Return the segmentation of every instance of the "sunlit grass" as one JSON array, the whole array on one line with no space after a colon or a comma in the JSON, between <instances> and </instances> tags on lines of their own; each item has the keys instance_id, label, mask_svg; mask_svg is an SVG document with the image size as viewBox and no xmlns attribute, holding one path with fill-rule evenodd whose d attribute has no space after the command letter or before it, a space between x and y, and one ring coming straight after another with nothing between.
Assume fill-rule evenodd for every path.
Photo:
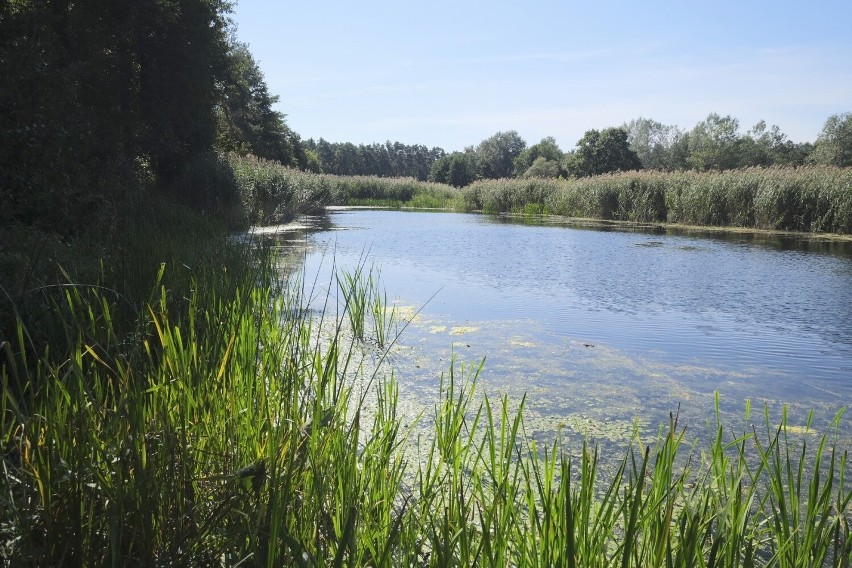
<instances>
[{"instance_id":1,"label":"sunlit grass","mask_svg":"<svg viewBox=\"0 0 852 568\"><path fill-rule=\"evenodd\" d=\"M494 213L525 213L537 210L563 216L639 222L663 222L702 226L738 227L847 234L852 233L852 168L803 167L799 168L756 168L719 172L626 172L585 178L558 180L547 179L531 180L511 179L478 181L462 190L464 201L468 209Z\"/></svg>"},{"instance_id":2,"label":"sunlit grass","mask_svg":"<svg viewBox=\"0 0 852 568\"><path fill-rule=\"evenodd\" d=\"M585 178L561 179L516 179L480 180L462 189L406 178L380 178L372 176L339 176L316 174L290 169L276 163L249 157L228 156L228 161L247 222L256 223L275 222L330 205L433 209L538 215L552 214L573 217L639 222L662 222L701 226L734 227L847 234L852 233L852 169L835 167L755 168L718 172L623 172Z\"/></svg>"},{"instance_id":3,"label":"sunlit grass","mask_svg":"<svg viewBox=\"0 0 852 568\"><path fill-rule=\"evenodd\" d=\"M30 342L23 321L4 345L0 426L4 453L0 475L0 556L9 565L438 566L847 566L852 560L848 450L837 444L838 415L831 430L818 435L793 431L784 415L774 424L767 413L742 432L729 432L717 415L710 442L701 445L687 437L675 411L650 445L635 438L621 449L616 470L603 469L598 446L567 446L559 438L540 446L528 436L524 418L526 402L476 394L480 364L451 363L436 388L435 412L422 418L429 434L412 440L397 416L397 386L391 374L362 365L358 346L370 339L386 351L395 340L394 316L376 270L363 268L334 276L327 289L341 292L342 310L331 298L317 301L298 276L280 286L269 251L223 253L232 243L190 269L166 263L152 276L139 310L120 312L135 323L118 325L115 294L95 286L67 285L53 300L63 316L66 343L41 350ZM743 413L750 424L753 412L747 404Z\"/></svg>"},{"instance_id":4,"label":"sunlit grass","mask_svg":"<svg viewBox=\"0 0 852 568\"><path fill-rule=\"evenodd\" d=\"M463 209L459 189L447 185L420 181L410 178L381 178L373 176L340 176L299 171L274 162L255 158L231 155L226 158L231 168L236 190L242 201L247 223L266 224L288 219L300 213L313 211L326 205L412 208Z\"/></svg>"}]
</instances>

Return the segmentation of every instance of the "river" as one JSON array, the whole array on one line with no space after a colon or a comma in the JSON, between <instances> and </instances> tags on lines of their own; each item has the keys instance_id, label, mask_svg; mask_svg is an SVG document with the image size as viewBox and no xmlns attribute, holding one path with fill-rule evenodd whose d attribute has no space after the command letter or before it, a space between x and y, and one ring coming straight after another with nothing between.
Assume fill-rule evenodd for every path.
<instances>
[{"instance_id":1,"label":"river","mask_svg":"<svg viewBox=\"0 0 852 568\"><path fill-rule=\"evenodd\" d=\"M486 359L478 384L481 392L528 398L529 434L545 440L574 435L617 442L637 432L649 436L679 408L684 423L703 431L713 416L714 395L718 393L723 416L732 423L742 419L746 399L758 410L750 421L760 423L764 407L776 418L786 405L792 424L804 425L813 409L817 426L825 426L852 397L852 242L814 239L795 235L691 231L594 223L569 223L467 214L370 210L335 210L313 228L291 233L282 243L302 267L308 281L317 282L315 294L324 295L332 270L364 265L381 273L381 282L404 322L420 311L403 332L390 357L404 404L430 403L436 396L439 378L453 360L474 366ZM850 435L846 419L841 432Z\"/></svg>"}]
</instances>

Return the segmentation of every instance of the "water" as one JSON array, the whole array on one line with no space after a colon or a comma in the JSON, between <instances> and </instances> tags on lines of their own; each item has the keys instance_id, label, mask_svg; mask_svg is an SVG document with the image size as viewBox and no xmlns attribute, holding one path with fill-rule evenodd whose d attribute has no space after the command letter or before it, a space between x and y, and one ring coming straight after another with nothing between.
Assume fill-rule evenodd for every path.
<instances>
[{"instance_id":1,"label":"water","mask_svg":"<svg viewBox=\"0 0 852 568\"><path fill-rule=\"evenodd\" d=\"M738 234L665 233L657 229L620 228L609 225L568 226L524 224L497 217L443 213L350 210L331 213L322 231L300 233L294 241L304 246L304 272L327 284L332 264L352 268L362 262L380 269L382 284L398 305L423 310L404 333L395 357L401 388L414 400L433 400L439 376L452 359L474 362L487 357L480 383L485 392L507 393L516 398L527 392L537 432L544 437L565 430L612 440L629 435L636 423L650 432L679 406L684 417L700 423L712 414L714 392L718 392L727 412L740 417L746 398L776 411L788 404L793 421L804 421L808 410L814 409L823 424L852 399L852 243Z\"/></svg>"}]
</instances>

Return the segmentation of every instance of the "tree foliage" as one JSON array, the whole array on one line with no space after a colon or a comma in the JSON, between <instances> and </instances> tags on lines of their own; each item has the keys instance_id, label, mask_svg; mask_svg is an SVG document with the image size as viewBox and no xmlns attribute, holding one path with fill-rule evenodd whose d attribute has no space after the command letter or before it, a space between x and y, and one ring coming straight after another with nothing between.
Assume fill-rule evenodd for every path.
<instances>
[{"instance_id":1,"label":"tree foliage","mask_svg":"<svg viewBox=\"0 0 852 568\"><path fill-rule=\"evenodd\" d=\"M671 125L665 125L651 119L640 117L622 125L622 129L626 131L630 148L637 154L643 169L668 171L683 168L686 164L686 157L683 147L684 133L675 126Z\"/></svg>"},{"instance_id":2,"label":"tree foliage","mask_svg":"<svg viewBox=\"0 0 852 568\"><path fill-rule=\"evenodd\" d=\"M713 170L718 171L736 168L741 166L743 162L738 146L740 138L739 129L739 121L729 115L723 117L716 113L710 113L706 119L700 122L691 130L688 138L690 153L689 163L692 168L699 171Z\"/></svg>"},{"instance_id":3,"label":"tree foliage","mask_svg":"<svg viewBox=\"0 0 852 568\"><path fill-rule=\"evenodd\" d=\"M767 126L765 121L761 120L750 129L746 134L737 141L737 151L740 157L739 167L757 166L766 167L774 165L797 166L804 165L807 155L813 149L811 144L796 144L790 141L777 125Z\"/></svg>"},{"instance_id":4,"label":"tree foliage","mask_svg":"<svg viewBox=\"0 0 852 568\"><path fill-rule=\"evenodd\" d=\"M205 199L175 181L190 158L213 148L217 125L214 111L222 84L228 81L227 2L216 0L115 0L107 3L21 0L0 4L0 188L4 218L49 225L53 229L71 229L113 199L117 188L132 185L142 169L155 179L159 187L170 190L188 202L197 202Z\"/></svg>"},{"instance_id":5,"label":"tree foliage","mask_svg":"<svg viewBox=\"0 0 852 568\"><path fill-rule=\"evenodd\" d=\"M321 172L339 175L373 175L381 177L411 177L422 181L426 180L435 161L445 155L444 150L438 147L428 148L422 145L406 145L399 142L374 143L369 145L346 143L332 143L320 138L317 142L312 139L303 142L304 149L316 153Z\"/></svg>"},{"instance_id":6,"label":"tree foliage","mask_svg":"<svg viewBox=\"0 0 852 568\"><path fill-rule=\"evenodd\" d=\"M557 178L563 175L564 170L559 162L545 158L544 156L538 156L534 161L530 167L525 170L521 177L526 179L535 178L548 179Z\"/></svg>"},{"instance_id":7,"label":"tree foliage","mask_svg":"<svg viewBox=\"0 0 852 568\"><path fill-rule=\"evenodd\" d=\"M803 165L814 146L808 143L795 143L789 140L777 125L768 126L762 119L744 134L740 132L738 119L713 113L689 131L682 131L676 126L664 125L653 120L641 117L624 124L630 146L636 153L645 169L668 171L688 170L709 171L720 171L746 167L767 167L775 165L794 166Z\"/></svg>"},{"instance_id":8,"label":"tree foliage","mask_svg":"<svg viewBox=\"0 0 852 568\"><path fill-rule=\"evenodd\" d=\"M512 176L515 159L526 149L526 143L515 130L504 132L499 132L479 143L474 150L479 177L486 179L508 178Z\"/></svg>"},{"instance_id":9,"label":"tree foliage","mask_svg":"<svg viewBox=\"0 0 852 568\"><path fill-rule=\"evenodd\" d=\"M273 109L273 105L278 102L278 97L270 94L262 72L245 44L233 42L228 53L227 80L223 83L216 113L218 128L216 145L218 149L243 155L251 154L258 157L305 169L308 165L307 157L301 149L298 136L286 125L283 114Z\"/></svg>"},{"instance_id":10,"label":"tree foliage","mask_svg":"<svg viewBox=\"0 0 852 568\"><path fill-rule=\"evenodd\" d=\"M641 163L635 152L630 148L627 137L627 132L620 128L611 127L600 131L594 129L587 131L578 142L576 151L567 157L567 168L570 173L577 177L593 176L611 172L636 170L641 168Z\"/></svg>"},{"instance_id":11,"label":"tree foliage","mask_svg":"<svg viewBox=\"0 0 852 568\"><path fill-rule=\"evenodd\" d=\"M811 163L847 167L852 166L852 113L848 112L834 115L827 119L820 134L817 139L814 151L810 159Z\"/></svg>"},{"instance_id":12,"label":"tree foliage","mask_svg":"<svg viewBox=\"0 0 852 568\"><path fill-rule=\"evenodd\" d=\"M522 151L513 162L513 168L515 177L543 177L538 175L534 175L530 176L526 175L535 162L540 158L552 164L555 164L558 169L554 176L543 176L546 177L557 177L565 173L562 167L564 154L553 137L549 136L539 142Z\"/></svg>"},{"instance_id":13,"label":"tree foliage","mask_svg":"<svg viewBox=\"0 0 852 568\"><path fill-rule=\"evenodd\" d=\"M472 151L454 152L435 161L432 166L429 176L429 181L448 184L457 187L463 187L468 185L477 179L476 170L476 157Z\"/></svg>"}]
</instances>

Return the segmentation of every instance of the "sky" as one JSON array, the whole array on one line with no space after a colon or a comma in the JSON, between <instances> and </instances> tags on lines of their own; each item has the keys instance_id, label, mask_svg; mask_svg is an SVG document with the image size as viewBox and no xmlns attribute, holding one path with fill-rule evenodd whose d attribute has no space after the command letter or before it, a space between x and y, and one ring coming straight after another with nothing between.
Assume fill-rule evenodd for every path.
<instances>
[{"instance_id":1,"label":"sky","mask_svg":"<svg viewBox=\"0 0 852 568\"><path fill-rule=\"evenodd\" d=\"M287 124L302 137L360 144L389 141L440 147L447 151L462 150L500 132L515 130L530 145L552 135L563 150L571 150L587 130L618 126L641 116L688 131L712 112L737 118L743 133L761 120L777 125L794 142L814 141L829 115L852 111L852 3L848 1L726 0L682 1L472 1L418 0L344 1L238 0L232 15L238 40L248 44L266 79L270 92L281 97L275 109L286 114Z\"/></svg>"}]
</instances>

